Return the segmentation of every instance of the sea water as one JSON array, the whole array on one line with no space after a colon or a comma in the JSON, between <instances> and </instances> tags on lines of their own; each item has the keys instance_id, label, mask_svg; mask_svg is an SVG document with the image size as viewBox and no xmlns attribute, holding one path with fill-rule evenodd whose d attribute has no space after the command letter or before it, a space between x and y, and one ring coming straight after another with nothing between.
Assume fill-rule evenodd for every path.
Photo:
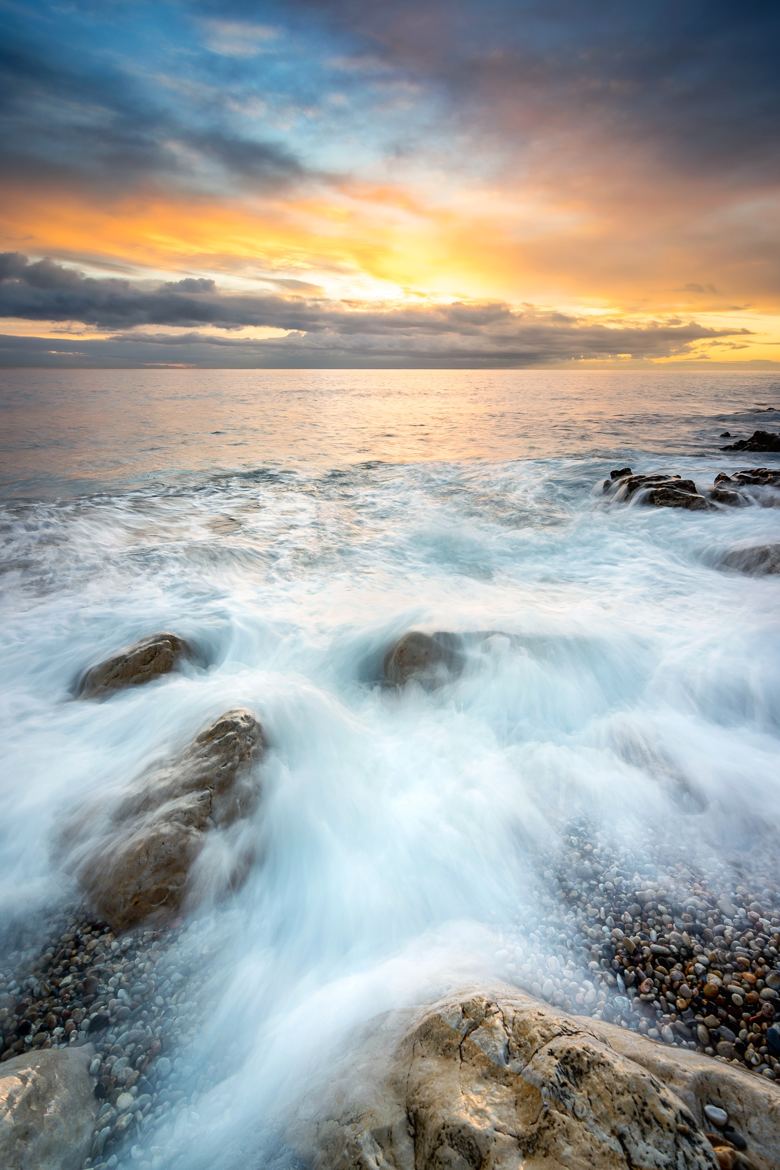
<instances>
[{"instance_id":1,"label":"sea water","mask_svg":"<svg viewBox=\"0 0 780 1170\"><path fill-rule=\"evenodd\" d=\"M2 374L0 702L3 788L0 827L0 914L5 923L54 911L77 896L50 846L66 816L87 797L127 782L153 760L179 749L209 720L236 704L255 711L272 747L261 768L262 798L250 827L260 859L241 890L205 910L181 943L181 972L206 965L207 1002L198 1008L198 1041L174 1068L186 1102L176 1126L147 1138L172 1166L226 1170L265 1164L283 1133L285 1115L324 1078L350 1034L379 1014L478 981L527 979L528 939L539 913L538 890L566 825L582 817L619 842L657 843L673 855L749 860L759 826L777 825L780 811L780 591L777 580L721 571L717 556L736 546L780 541L780 508L756 506L705 512L606 505L599 486L612 467L678 472L707 487L718 471L780 463L778 456L723 453L720 433L772 429L780 394L777 376L702 372L166 371L7 371ZM84 668L147 633L172 629L198 647L203 663L97 704L73 699L73 682ZM463 673L435 690L381 686L383 651L408 629L475 634ZM215 1069L207 1089L192 1092L192 1067ZM224 865L217 842L205 864Z\"/></svg>"}]
</instances>

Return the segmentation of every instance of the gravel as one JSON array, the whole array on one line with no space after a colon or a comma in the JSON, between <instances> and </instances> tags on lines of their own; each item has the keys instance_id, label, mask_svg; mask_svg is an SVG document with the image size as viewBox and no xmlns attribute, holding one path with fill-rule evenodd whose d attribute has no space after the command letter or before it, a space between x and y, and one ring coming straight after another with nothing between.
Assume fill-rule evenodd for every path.
<instances>
[{"instance_id":1,"label":"gravel","mask_svg":"<svg viewBox=\"0 0 780 1170\"><path fill-rule=\"evenodd\" d=\"M538 887L529 900L534 909L507 937L498 961L511 981L561 1009L608 1020L667 1044L705 1052L716 1059L738 1063L771 1080L780 1080L780 895L772 848L742 858L714 860L709 850L697 863L694 850L681 862L679 842L670 846L667 858L657 842L634 842L632 850L605 840L593 827L579 821L568 828L555 855L537 858ZM118 938L105 923L73 915L48 925L30 924L29 934L46 942L18 939L2 949L14 955L13 968L0 973L0 1061L35 1048L92 1044L96 1052L90 1067L100 1105L91 1151L83 1170L110 1170L122 1164L145 1170L166 1170L165 1154L153 1135L171 1116L195 1109L201 1091L227 1071L210 1062L207 1072L190 1063L192 1043L202 1029L211 992L206 973L213 968L214 935L197 926L137 929ZM709 1119L721 1148L739 1154L745 1139L728 1128L726 1114L714 1102ZM725 1154L718 1152L720 1164L747 1165Z\"/></svg>"}]
</instances>

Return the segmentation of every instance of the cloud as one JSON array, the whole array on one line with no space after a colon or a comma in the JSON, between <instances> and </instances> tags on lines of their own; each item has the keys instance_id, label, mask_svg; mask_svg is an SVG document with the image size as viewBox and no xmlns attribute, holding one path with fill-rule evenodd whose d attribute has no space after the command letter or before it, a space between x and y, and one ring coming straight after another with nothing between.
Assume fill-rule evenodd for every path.
<instances>
[{"instance_id":1,"label":"cloud","mask_svg":"<svg viewBox=\"0 0 780 1170\"><path fill-rule=\"evenodd\" d=\"M522 156L535 146L557 152L564 140L568 151L587 159L596 141L606 150L615 143L654 155L683 173L699 172L742 183L749 174L757 181L780 178L780 145L776 131L780 107L780 84L776 48L780 38L780 5L751 0L737 8L728 0L657 0L648 6L609 0L594 0L586 5L574 0L493 0L488 6L478 0L464 0L455 7L446 0L397 0L392 5L366 4L356 0L285 0L267 7L334 29L353 47L344 58L380 63L445 89L459 122L472 124L499 138L514 130L510 148ZM255 6L252 0L219 0L220 9L244 18ZM214 0L201 0L197 7L215 8Z\"/></svg>"},{"instance_id":2,"label":"cloud","mask_svg":"<svg viewBox=\"0 0 780 1170\"><path fill-rule=\"evenodd\" d=\"M216 284L214 280L209 278L184 278L177 281L170 281L163 284L161 288L168 290L186 293L207 293L216 291Z\"/></svg>"},{"instance_id":3,"label":"cloud","mask_svg":"<svg viewBox=\"0 0 780 1170\"><path fill-rule=\"evenodd\" d=\"M251 58L267 50L269 46L278 36L278 30L270 26L247 21L232 21L213 18L202 21L205 44L210 51L223 56L245 58Z\"/></svg>"},{"instance_id":4,"label":"cloud","mask_svg":"<svg viewBox=\"0 0 780 1170\"><path fill-rule=\"evenodd\" d=\"M675 318L638 324L582 317L528 305L515 308L499 302L410 305L336 302L312 297L222 292L211 279L189 278L157 285L117 278L94 278L49 260L31 261L17 253L0 255L0 316L44 322L80 322L106 333L106 340L74 340L73 355L90 354L86 364L143 364L176 360L205 366L322 365L417 366L422 365L529 366L625 357L650 359L688 354L698 343L732 342L747 331L711 328ZM4 364L68 359L69 342L5 337L0 357ZM275 329L289 335L262 339L230 336L246 329Z\"/></svg>"},{"instance_id":5,"label":"cloud","mask_svg":"<svg viewBox=\"0 0 780 1170\"><path fill-rule=\"evenodd\" d=\"M120 194L136 189L169 188L202 192L231 189L273 190L319 176L307 169L291 148L262 127L258 130L225 118L225 102L203 99L196 109L187 94L177 93L175 101L159 80L154 84L117 63L117 54L104 54L96 59L79 43L79 56L43 39L34 40L10 27L0 31L0 161L7 179L37 185L56 183Z\"/></svg>"}]
</instances>

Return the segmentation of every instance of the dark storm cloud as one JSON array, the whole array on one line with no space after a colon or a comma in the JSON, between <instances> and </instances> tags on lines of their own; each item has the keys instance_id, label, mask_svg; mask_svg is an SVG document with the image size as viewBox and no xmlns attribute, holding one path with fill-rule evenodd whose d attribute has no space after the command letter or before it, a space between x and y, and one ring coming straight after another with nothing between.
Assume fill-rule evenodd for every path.
<instances>
[{"instance_id":1,"label":"dark storm cloud","mask_svg":"<svg viewBox=\"0 0 780 1170\"><path fill-rule=\"evenodd\" d=\"M517 310L500 303L399 307L361 307L320 299L220 292L212 280L189 278L152 287L144 283L112 278L92 278L48 260L30 262L16 253L0 256L0 315L17 319L81 323L107 332L106 340L5 338L0 349L0 364L55 364L72 360L95 365L183 362L203 366L430 365L526 366L615 357L655 358L687 353L696 342L737 344L743 331L709 329L696 323L673 319L640 326L599 321L525 306ZM231 331L250 326L288 330L288 337L259 340L231 337ZM154 333L153 328L164 326L188 331L176 334ZM224 331L218 335L198 333L206 325Z\"/></svg>"}]
</instances>

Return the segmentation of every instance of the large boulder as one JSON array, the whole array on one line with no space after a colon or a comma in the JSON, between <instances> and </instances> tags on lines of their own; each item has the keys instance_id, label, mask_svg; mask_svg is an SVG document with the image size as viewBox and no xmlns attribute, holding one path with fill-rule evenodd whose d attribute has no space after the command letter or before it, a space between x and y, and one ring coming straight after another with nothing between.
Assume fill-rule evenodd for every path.
<instances>
[{"instance_id":1,"label":"large boulder","mask_svg":"<svg viewBox=\"0 0 780 1170\"><path fill-rule=\"evenodd\" d=\"M326 1097L303 1108L292 1130L293 1143L321 1170L538 1170L712 1170L720 1164L774 1170L780 1165L780 1093L774 1084L714 1059L665 1047L610 1025L564 1014L506 987L493 996L478 993L443 1001L417 1015L398 1041L398 1021L387 1017L356 1051L346 1052L330 1074ZM707 1136L713 1125L704 1115L705 1104L726 1110L728 1128Z\"/></svg>"},{"instance_id":2,"label":"large boulder","mask_svg":"<svg viewBox=\"0 0 780 1170\"><path fill-rule=\"evenodd\" d=\"M384 681L395 686L402 686L413 680L427 689L432 689L462 670L464 660L459 640L456 635L446 632L437 632L430 634L418 631L409 631L388 649L384 657L383 668Z\"/></svg>"},{"instance_id":3,"label":"large boulder","mask_svg":"<svg viewBox=\"0 0 780 1170\"><path fill-rule=\"evenodd\" d=\"M780 452L780 433L757 430L748 439L738 440L731 444L725 446L720 450L731 451Z\"/></svg>"},{"instance_id":4,"label":"large boulder","mask_svg":"<svg viewBox=\"0 0 780 1170\"><path fill-rule=\"evenodd\" d=\"M162 632L147 637L128 647L111 657L89 668L79 679L76 689L77 695L82 698L100 698L120 689L144 684L175 669L183 659L193 658L192 648L182 639L174 633Z\"/></svg>"},{"instance_id":5,"label":"large boulder","mask_svg":"<svg viewBox=\"0 0 780 1170\"><path fill-rule=\"evenodd\" d=\"M80 1170L89 1151L98 1108L88 1070L92 1049L80 1048L42 1050L16 1057L0 1064L0 1166L5 1170Z\"/></svg>"},{"instance_id":6,"label":"large boulder","mask_svg":"<svg viewBox=\"0 0 780 1170\"><path fill-rule=\"evenodd\" d=\"M756 546L743 546L734 548L725 553L719 558L718 567L751 575L771 575L780 574L780 544L767 544Z\"/></svg>"},{"instance_id":7,"label":"large boulder","mask_svg":"<svg viewBox=\"0 0 780 1170\"><path fill-rule=\"evenodd\" d=\"M678 475L669 475L658 473L641 475L632 473L630 467L611 471L610 478L603 483L603 491L617 501L626 502L635 499L641 504L663 507L684 508L690 510L709 510L714 506L698 490L694 481L682 478Z\"/></svg>"},{"instance_id":8,"label":"large boulder","mask_svg":"<svg viewBox=\"0 0 780 1170\"><path fill-rule=\"evenodd\" d=\"M99 801L79 813L67 833L77 875L95 913L117 930L124 930L146 919L170 916L181 910L187 895L191 870L211 830L226 828L253 811L261 793L256 767L267 748L262 726L249 711L238 709L229 711L205 728L184 750L140 775L114 803ZM233 872L228 883L240 880L246 859Z\"/></svg>"}]
</instances>

